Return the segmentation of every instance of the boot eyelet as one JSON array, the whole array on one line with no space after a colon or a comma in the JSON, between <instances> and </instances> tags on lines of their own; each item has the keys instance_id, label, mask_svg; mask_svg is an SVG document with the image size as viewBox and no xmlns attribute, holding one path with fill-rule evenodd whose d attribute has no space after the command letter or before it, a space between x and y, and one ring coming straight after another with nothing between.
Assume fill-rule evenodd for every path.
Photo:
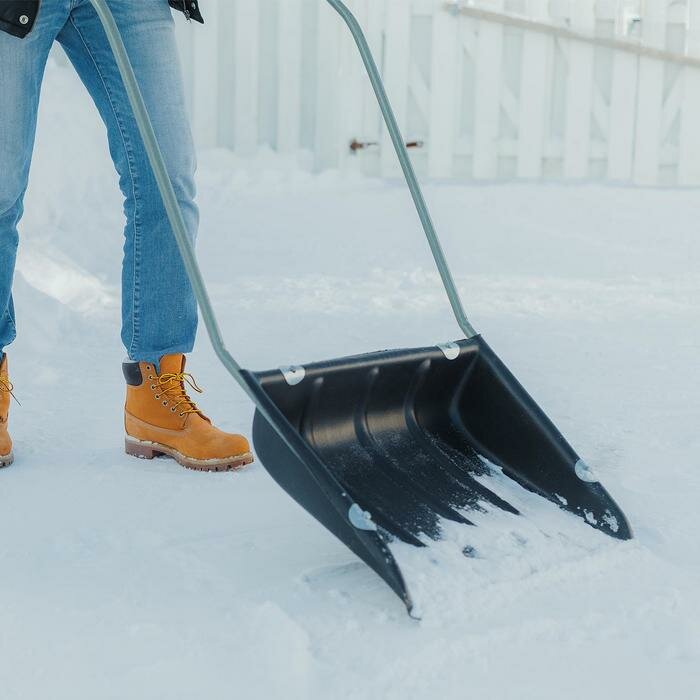
<instances>
[{"instance_id":1,"label":"boot eyelet","mask_svg":"<svg viewBox=\"0 0 700 700\"><path fill-rule=\"evenodd\" d=\"M184 417L185 415L185 413L180 413L180 417Z\"/></svg>"},{"instance_id":2,"label":"boot eyelet","mask_svg":"<svg viewBox=\"0 0 700 700\"><path fill-rule=\"evenodd\" d=\"M163 401L163 406L167 407L169 405L167 401Z\"/></svg>"},{"instance_id":3,"label":"boot eyelet","mask_svg":"<svg viewBox=\"0 0 700 700\"><path fill-rule=\"evenodd\" d=\"M147 365L146 368L147 371L150 371L151 370L151 366L149 365Z\"/></svg>"},{"instance_id":4,"label":"boot eyelet","mask_svg":"<svg viewBox=\"0 0 700 700\"><path fill-rule=\"evenodd\" d=\"M160 395L155 395L155 397L153 397L157 400L160 400Z\"/></svg>"},{"instance_id":5,"label":"boot eyelet","mask_svg":"<svg viewBox=\"0 0 700 700\"><path fill-rule=\"evenodd\" d=\"M171 408L171 412L174 413L176 412L176 408L172 407L174 408Z\"/></svg>"},{"instance_id":6,"label":"boot eyelet","mask_svg":"<svg viewBox=\"0 0 700 700\"><path fill-rule=\"evenodd\" d=\"M148 379L151 381L155 380L153 379L155 378L151 375L149 375Z\"/></svg>"}]
</instances>

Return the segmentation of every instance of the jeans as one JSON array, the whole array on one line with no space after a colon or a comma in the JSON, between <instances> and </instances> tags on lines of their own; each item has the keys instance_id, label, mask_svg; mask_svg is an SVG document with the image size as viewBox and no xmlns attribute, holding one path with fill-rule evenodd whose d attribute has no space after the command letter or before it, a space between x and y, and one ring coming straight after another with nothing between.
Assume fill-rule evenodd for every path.
<instances>
[{"instance_id":1,"label":"jeans","mask_svg":"<svg viewBox=\"0 0 700 700\"><path fill-rule=\"evenodd\" d=\"M192 351L197 327L197 306L114 60L98 18L88 0L43 0L34 30L23 40L0 32L0 352L16 338L12 285L18 241L17 227L23 212L23 200L27 186L36 128L39 97L46 62L54 39L63 47L95 103L107 129L111 156L119 176L126 220L122 283L122 339L131 360L157 363L162 355ZM193 244L200 219L195 202L195 154L187 117L172 17L167 0L108 0L122 34L153 123Z\"/></svg>"}]
</instances>

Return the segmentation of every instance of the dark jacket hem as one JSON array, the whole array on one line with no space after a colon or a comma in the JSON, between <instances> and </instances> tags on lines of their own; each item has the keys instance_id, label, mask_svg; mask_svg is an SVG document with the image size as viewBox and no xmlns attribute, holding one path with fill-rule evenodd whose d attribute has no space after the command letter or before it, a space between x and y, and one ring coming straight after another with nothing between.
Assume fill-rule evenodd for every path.
<instances>
[{"instance_id":1,"label":"dark jacket hem","mask_svg":"<svg viewBox=\"0 0 700 700\"><path fill-rule=\"evenodd\" d=\"M0 32L7 33L18 38L25 38L30 32L34 22L25 26L20 26L0 19Z\"/></svg>"}]
</instances>

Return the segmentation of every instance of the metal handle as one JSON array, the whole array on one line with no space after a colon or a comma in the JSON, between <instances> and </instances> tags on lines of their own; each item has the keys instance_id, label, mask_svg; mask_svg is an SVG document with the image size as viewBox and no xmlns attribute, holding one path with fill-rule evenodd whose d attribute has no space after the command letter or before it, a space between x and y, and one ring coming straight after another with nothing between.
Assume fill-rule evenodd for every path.
<instances>
[{"instance_id":1,"label":"metal handle","mask_svg":"<svg viewBox=\"0 0 700 700\"><path fill-rule=\"evenodd\" d=\"M90 0L103 26L124 84L172 229L214 350L221 362L257 406L258 401L241 374L241 367L227 350L192 246L189 240L188 231L147 110L119 30L106 0ZM476 334L465 313L407 151L397 122L387 96L380 74L361 28L355 17L340 0L327 0L346 22L357 44L379 103L436 263L457 321L468 339Z\"/></svg>"},{"instance_id":2,"label":"metal handle","mask_svg":"<svg viewBox=\"0 0 700 700\"><path fill-rule=\"evenodd\" d=\"M376 96L419 216L432 253L458 324L467 338L473 338L477 333L467 317L437 234L424 197L407 150L402 134L389 100L379 71L363 31L356 18L341 0L326 0L338 12L347 25L357 45Z\"/></svg>"}]
</instances>

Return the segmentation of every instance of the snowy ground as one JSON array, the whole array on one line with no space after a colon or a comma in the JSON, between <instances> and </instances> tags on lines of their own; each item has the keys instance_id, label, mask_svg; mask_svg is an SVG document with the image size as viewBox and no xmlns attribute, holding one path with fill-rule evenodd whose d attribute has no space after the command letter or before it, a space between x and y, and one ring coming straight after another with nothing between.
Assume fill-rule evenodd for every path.
<instances>
[{"instance_id":1,"label":"snowy ground","mask_svg":"<svg viewBox=\"0 0 700 700\"><path fill-rule=\"evenodd\" d=\"M10 350L11 372L22 407L11 409L17 463L0 474L0 682L2 700L256 698L321 699L478 698L519 700L696 697L700 663L700 472L698 468L700 404L700 238L697 234L700 192L580 186L432 184L426 192L474 322L582 454L592 463L633 524L637 538L629 543L614 542L540 500L514 493L528 519L493 515L467 534L482 556L470 561L457 553L462 531L428 553L402 552L424 620L413 622L383 583L276 488L260 465L239 476L188 473L167 461L143 463L122 455L120 346L118 320L121 206L100 126L70 72L52 65L47 82L16 288L21 338ZM388 347L439 343L458 336L403 186L349 176L308 174L296 164L264 155L249 163L218 152L202 154L200 180L203 219L199 254L230 348L246 366L258 369ZM202 404L226 429L249 431L253 408L214 359L203 333L190 367L208 391Z\"/></svg>"}]
</instances>

